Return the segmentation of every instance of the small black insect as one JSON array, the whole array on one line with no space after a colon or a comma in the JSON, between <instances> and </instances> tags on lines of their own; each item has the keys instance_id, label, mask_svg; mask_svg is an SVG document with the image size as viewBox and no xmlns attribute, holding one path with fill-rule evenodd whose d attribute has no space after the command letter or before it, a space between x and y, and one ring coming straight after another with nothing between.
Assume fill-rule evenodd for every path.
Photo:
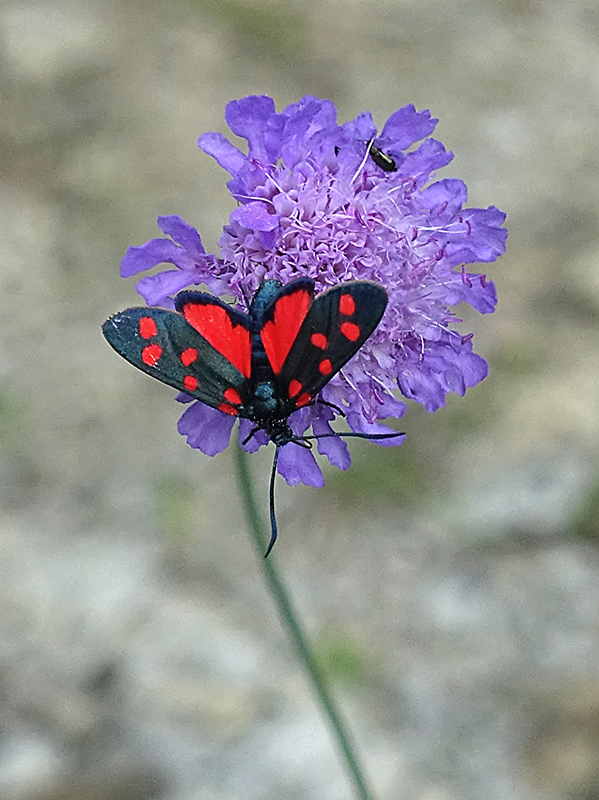
<instances>
[{"instance_id":1,"label":"small black insect","mask_svg":"<svg viewBox=\"0 0 599 800\"><path fill-rule=\"evenodd\" d=\"M369 153L374 163L386 172L392 172L397 171L398 167L394 159L389 155L373 144L370 144Z\"/></svg>"}]
</instances>

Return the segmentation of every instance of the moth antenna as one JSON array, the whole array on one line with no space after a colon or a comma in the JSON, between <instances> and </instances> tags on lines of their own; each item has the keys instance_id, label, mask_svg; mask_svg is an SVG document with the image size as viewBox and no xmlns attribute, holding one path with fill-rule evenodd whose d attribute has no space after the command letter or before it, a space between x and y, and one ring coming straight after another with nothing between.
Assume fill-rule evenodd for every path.
<instances>
[{"instance_id":1,"label":"moth antenna","mask_svg":"<svg viewBox=\"0 0 599 800\"><path fill-rule=\"evenodd\" d=\"M386 434L371 434L355 432L342 432L338 433L334 432L335 433L328 433L319 435L305 436L301 438L305 441L316 440L323 438L330 438L334 437L341 438L345 438L352 437L372 440L385 439L405 435L405 432L397 432Z\"/></svg>"},{"instance_id":2,"label":"moth antenna","mask_svg":"<svg viewBox=\"0 0 599 800\"><path fill-rule=\"evenodd\" d=\"M270 479L269 498L271 532L271 536L264 558L268 557L276 541L278 533L275 511L275 486L276 470L280 447L277 445L274 455Z\"/></svg>"},{"instance_id":3,"label":"moth antenna","mask_svg":"<svg viewBox=\"0 0 599 800\"><path fill-rule=\"evenodd\" d=\"M344 411L336 405L328 401L321 399L317 399L316 403L332 408L337 411L339 415L345 417L346 415Z\"/></svg>"}]
</instances>

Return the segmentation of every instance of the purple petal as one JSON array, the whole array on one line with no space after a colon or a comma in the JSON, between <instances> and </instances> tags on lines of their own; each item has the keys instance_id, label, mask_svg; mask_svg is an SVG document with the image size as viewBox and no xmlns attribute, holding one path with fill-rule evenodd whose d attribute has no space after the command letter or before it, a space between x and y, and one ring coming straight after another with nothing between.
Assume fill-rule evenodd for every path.
<instances>
[{"instance_id":1,"label":"purple petal","mask_svg":"<svg viewBox=\"0 0 599 800\"><path fill-rule=\"evenodd\" d=\"M261 446L266 445L271 441L264 431L260 430L253 434L251 438L244 444L244 440L248 437L254 428L256 427L254 423L249 420L244 418L240 418L239 431L239 441L242 448L247 452L252 453L257 451Z\"/></svg>"},{"instance_id":2,"label":"purple petal","mask_svg":"<svg viewBox=\"0 0 599 800\"><path fill-rule=\"evenodd\" d=\"M468 387L472 387L485 378L488 373L488 365L483 358L472 352L472 342L455 333L451 334L445 332L438 341L426 343L425 354L414 352L413 361L404 359L398 378L398 384L404 396L417 400L429 411L433 412L445 404L445 397L450 391L463 395Z\"/></svg>"},{"instance_id":3,"label":"purple petal","mask_svg":"<svg viewBox=\"0 0 599 800\"><path fill-rule=\"evenodd\" d=\"M309 407L305 407L293 413L289 418L288 422L295 436L302 436L311 425L313 413L313 408Z\"/></svg>"},{"instance_id":4,"label":"purple petal","mask_svg":"<svg viewBox=\"0 0 599 800\"><path fill-rule=\"evenodd\" d=\"M293 127L296 120L306 118L311 120L311 128L309 134L311 135L318 130L325 128L329 128L336 125L336 107L334 103L329 100L322 99L312 95L305 95L300 100L295 103L288 105L281 114L281 117L285 118L287 125L285 129L285 136L292 135L296 135L299 131L304 129L303 121L300 128ZM292 126L288 127L291 120Z\"/></svg>"},{"instance_id":5,"label":"purple petal","mask_svg":"<svg viewBox=\"0 0 599 800\"><path fill-rule=\"evenodd\" d=\"M404 415L407 409L407 405L403 402L399 400L387 391L380 389L377 393L377 399L378 403L377 416L378 419L393 418L399 419Z\"/></svg>"},{"instance_id":6,"label":"purple petal","mask_svg":"<svg viewBox=\"0 0 599 800\"><path fill-rule=\"evenodd\" d=\"M297 165L300 170L308 153L315 154L318 145L322 140L323 131L337 130L336 121L336 108L333 103L311 96L305 96L297 103L287 107L283 112L281 116L285 118L285 123L279 148L284 162L289 168Z\"/></svg>"},{"instance_id":7,"label":"purple petal","mask_svg":"<svg viewBox=\"0 0 599 800\"><path fill-rule=\"evenodd\" d=\"M278 460L277 470L283 477L289 485L295 485L302 483L318 488L324 487L324 479L321 471L315 459L310 450L295 444L291 443L281 447Z\"/></svg>"},{"instance_id":8,"label":"purple petal","mask_svg":"<svg viewBox=\"0 0 599 800\"><path fill-rule=\"evenodd\" d=\"M206 455L213 456L225 450L229 443L231 431L235 421L235 417L225 414L198 401L186 410L179 420L177 427L180 434L186 436L188 444L193 448L198 449Z\"/></svg>"},{"instance_id":9,"label":"purple petal","mask_svg":"<svg viewBox=\"0 0 599 800\"><path fill-rule=\"evenodd\" d=\"M428 210L433 219L437 218L442 219L452 219L462 208L467 199L467 187L462 181L455 179L444 179L434 183L425 189L420 193L419 204Z\"/></svg>"},{"instance_id":10,"label":"purple petal","mask_svg":"<svg viewBox=\"0 0 599 800\"><path fill-rule=\"evenodd\" d=\"M444 406L446 393L434 373L420 369L414 368L412 364L408 366L403 366L398 377L398 385L404 396L422 404L426 410L432 413L439 408Z\"/></svg>"},{"instance_id":11,"label":"purple petal","mask_svg":"<svg viewBox=\"0 0 599 800\"><path fill-rule=\"evenodd\" d=\"M221 133L206 133L199 137L198 142L198 146L207 154L213 157L220 166L229 172L233 177L244 166L246 159L245 154L240 150L229 142Z\"/></svg>"},{"instance_id":12,"label":"purple petal","mask_svg":"<svg viewBox=\"0 0 599 800\"><path fill-rule=\"evenodd\" d=\"M249 149L248 158L269 163L270 157L265 141L265 132L269 118L276 113L274 101L269 96L250 96L237 100L231 101L226 105L225 120L233 132L248 141Z\"/></svg>"},{"instance_id":13,"label":"purple petal","mask_svg":"<svg viewBox=\"0 0 599 800\"><path fill-rule=\"evenodd\" d=\"M331 464L341 470L347 470L351 464L351 457L346 442L341 438L337 436L326 436L328 437L319 439L317 445L319 453L326 456ZM315 436L320 436L335 433L326 419L320 417L313 420L312 427Z\"/></svg>"},{"instance_id":14,"label":"purple petal","mask_svg":"<svg viewBox=\"0 0 599 800\"><path fill-rule=\"evenodd\" d=\"M165 235L170 236L175 242L181 246L194 258L200 258L206 254L198 231L177 215L169 215L167 216L159 216L157 222L159 227Z\"/></svg>"},{"instance_id":15,"label":"purple petal","mask_svg":"<svg viewBox=\"0 0 599 800\"><path fill-rule=\"evenodd\" d=\"M197 279L198 272L189 271L170 270L142 278L136 285L136 290L144 299L149 306L160 305L165 298L176 293L192 284L199 282Z\"/></svg>"},{"instance_id":16,"label":"purple petal","mask_svg":"<svg viewBox=\"0 0 599 800\"><path fill-rule=\"evenodd\" d=\"M370 141L376 134L376 127L374 123L370 112L363 112L353 120L348 122L341 126L343 131L351 140L354 139L364 142Z\"/></svg>"},{"instance_id":17,"label":"purple petal","mask_svg":"<svg viewBox=\"0 0 599 800\"><path fill-rule=\"evenodd\" d=\"M448 305L454 305L463 301L468 303L480 313L492 313L495 309L497 302L497 295L494 283L481 274L465 273L461 274L452 273L446 280L445 285L448 291L444 298Z\"/></svg>"},{"instance_id":18,"label":"purple petal","mask_svg":"<svg viewBox=\"0 0 599 800\"><path fill-rule=\"evenodd\" d=\"M426 110L416 112L415 107L411 104L403 107L392 114L384 125L382 132L376 143L384 149L389 148L397 150L404 150L415 142L424 138L433 132L438 120L431 118L430 111Z\"/></svg>"},{"instance_id":19,"label":"purple petal","mask_svg":"<svg viewBox=\"0 0 599 800\"><path fill-rule=\"evenodd\" d=\"M267 231L271 231L277 228L279 224L279 218L277 214L269 213L266 204L262 202L256 201L240 206L231 213L231 219L251 230Z\"/></svg>"},{"instance_id":20,"label":"purple petal","mask_svg":"<svg viewBox=\"0 0 599 800\"><path fill-rule=\"evenodd\" d=\"M151 268L160 263L172 263L181 269L191 269L195 267L195 262L185 250L169 240L156 238L151 240L140 246L129 247L121 263L120 276L128 277Z\"/></svg>"},{"instance_id":21,"label":"purple petal","mask_svg":"<svg viewBox=\"0 0 599 800\"><path fill-rule=\"evenodd\" d=\"M426 139L417 149L407 154L399 167L397 174L399 176L409 176L413 178L417 186L423 185L431 176L434 170L441 168L450 163L453 158L453 153L447 151L441 143L433 139Z\"/></svg>"},{"instance_id":22,"label":"purple petal","mask_svg":"<svg viewBox=\"0 0 599 800\"><path fill-rule=\"evenodd\" d=\"M470 238L468 249L472 257L461 259L466 262L481 261L487 262L492 261L505 252L508 230L502 227L507 216L493 205L485 209L466 209L461 212L461 219L470 227Z\"/></svg>"}]
</instances>

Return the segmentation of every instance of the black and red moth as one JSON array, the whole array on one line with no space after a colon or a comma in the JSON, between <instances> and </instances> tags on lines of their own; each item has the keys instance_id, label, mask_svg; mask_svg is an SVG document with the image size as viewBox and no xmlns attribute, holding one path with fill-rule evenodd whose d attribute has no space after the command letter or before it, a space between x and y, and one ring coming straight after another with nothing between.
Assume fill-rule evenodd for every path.
<instances>
[{"instance_id":1,"label":"black and red moth","mask_svg":"<svg viewBox=\"0 0 599 800\"><path fill-rule=\"evenodd\" d=\"M140 370L224 413L249 419L256 425L251 435L262 429L276 446L270 493L271 538L266 555L270 552L277 535L274 507L274 479L279 448L292 442L305 447L313 437L295 436L288 423L289 416L299 408L315 402L320 391L360 348L376 328L386 308L387 294L383 286L367 281L354 281L340 284L314 297L314 281L303 276L283 286L277 280L264 280L252 300L247 314L208 293L185 291L176 296L175 311L158 308L130 308L111 317L103 325L104 337L117 352ZM341 434L383 439L388 435Z\"/></svg>"}]
</instances>

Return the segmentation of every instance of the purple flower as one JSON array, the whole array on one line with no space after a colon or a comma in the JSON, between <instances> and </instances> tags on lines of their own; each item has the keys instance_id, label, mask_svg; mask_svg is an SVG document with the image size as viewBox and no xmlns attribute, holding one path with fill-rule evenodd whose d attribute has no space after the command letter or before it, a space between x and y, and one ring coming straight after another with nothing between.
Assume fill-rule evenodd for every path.
<instances>
[{"instance_id":1,"label":"purple flower","mask_svg":"<svg viewBox=\"0 0 599 800\"><path fill-rule=\"evenodd\" d=\"M496 208L466 209L467 187L455 178L429 183L435 171L451 162L452 154L430 136L438 120L408 104L390 116L379 136L369 111L342 125L337 124L335 104L308 95L278 114L271 97L252 96L228 103L225 118L233 133L248 141L247 155L217 132L201 135L198 146L230 173L228 188L238 204L220 238L220 257L206 253L196 230L177 216L159 217L158 224L167 236L129 249L122 263L122 275L134 275L167 261L177 268L140 279L137 288L148 304L173 307L173 295L189 285L206 284L212 292L236 296L242 309L266 277L285 282L304 274L314 279L317 291L351 279L369 279L384 285L389 295L388 309L373 336L320 394L322 399L344 409L349 427L355 432L386 432L379 420L402 416L407 406L392 394L395 389L433 411L443 405L448 392L461 394L487 376L487 363L472 351L472 336L460 333L452 326L460 321L450 308L463 301L482 313L492 313L496 304L495 286L483 274L467 272L465 264L493 261L504 252L507 232L502 226L506 216ZM183 413L178 428L191 445L212 456L227 447L234 419L196 402ZM288 483L323 484L322 474L310 451L289 443L281 449L278 467ZM319 404L296 411L290 418L291 427L298 436L311 427L315 435L332 432L333 408ZM338 438L320 439L318 448L337 468L346 469L351 464L347 446ZM368 153L371 142L393 160L395 171L384 171ZM245 447L252 451L269 441L261 431ZM241 419L240 439L248 435L252 424ZM390 446L404 441L400 437L379 442Z\"/></svg>"}]
</instances>

